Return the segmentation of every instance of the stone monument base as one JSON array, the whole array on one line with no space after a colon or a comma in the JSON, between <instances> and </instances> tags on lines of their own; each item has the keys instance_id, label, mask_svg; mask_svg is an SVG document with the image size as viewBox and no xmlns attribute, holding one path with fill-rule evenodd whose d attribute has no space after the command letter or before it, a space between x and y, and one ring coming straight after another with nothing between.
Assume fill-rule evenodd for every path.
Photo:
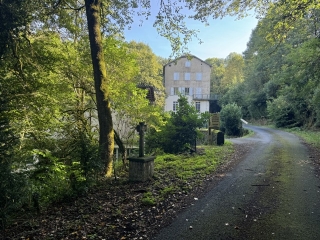
<instances>
[{"instance_id":1,"label":"stone monument base","mask_svg":"<svg viewBox=\"0 0 320 240\"><path fill-rule=\"evenodd\" d=\"M129 180L131 181L138 182L142 182L152 178L154 173L154 162L155 156L147 156L143 157L132 157L128 158L129 162Z\"/></svg>"}]
</instances>

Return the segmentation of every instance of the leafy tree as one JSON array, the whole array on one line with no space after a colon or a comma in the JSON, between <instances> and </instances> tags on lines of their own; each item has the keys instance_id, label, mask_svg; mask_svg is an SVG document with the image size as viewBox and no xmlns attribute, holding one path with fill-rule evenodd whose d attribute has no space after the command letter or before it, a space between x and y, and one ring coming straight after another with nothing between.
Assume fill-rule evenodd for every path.
<instances>
[{"instance_id":1,"label":"leafy tree","mask_svg":"<svg viewBox=\"0 0 320 240\"><path fill-rule=\"evenodd\" d=\"M311 103L318 84L317 78L319 66L316 64L318 56L316 49L318 44L317 23L317 11L312 11L308 16L295 22L294 27L286 36L286 41L280 44L277 44L276 48L265 40L270 28L270 17L262 20L253 34L245 53L246 63L246 83L247 87L252 93L248 94L248 107L253 117L258 112L256 107L259 103L263 107L260 111L267 106L266 102L269 101L268 106L269 115L275 121L275 117L284 118L283 116L290 115L287 125L283 122L276 125L284 125L291 126L305 124L311 126L315 123L317 106ZM289 107L284 107L283 114L270 114L270 111L275 112L272 106L271 101L276 101L275 105L282 106L286 106L280 103L287 102ZM289 108L291 113L286 113ZM275 100L280 97L279 101Z\"/></svg>"},{"instance_id":2,"label":"leafy tree","mask_svg":"<svg viewBox=\"0 0 320 240\"><path fill-rule=\"evenodd\" d=\"M1 83L0 86L0 150L0 173L1 171L0 180L0 224L3 228L6 224L7 220L14 209L21 205L21 195L24 184L21 177L16 173L15 175L12 171L12 166L14 155L14 149L18 142L17 138L14 134L11 128L7 113L9 107L8 100L9 96L4 92Z\"/></svg>"},{"instance_id":3,"label":"leafy tree","mask_svg":"<svg viewBox=\"0 0 320 240\"><path fill-rule=\"evenodd\" d=\"M109 74L108 82L112 96L111 100L111 104L113 111L113 118L115 119L114 128L118 134L119 138L123 140L127 144L132 144L136 140L135 127L139 122L144 121L150 126L154 127L162 123L159 117L162 110L162 105L160 100L156 101L156 104L150 104L149 100L146 98L147 90L138 87L143 84L156 87L162 91L162 77L153 75L158 75L159 65L155 56L149 47L141 43L137 44L137 49L130 43L126 43L121 40L109 37L104 40L105 55L109 60L107 67ZM156 97L160 95L160 92Z\"/></svg>"},{"instance_id":4,"label":"leafy tree","mask_svg":"<svg viewBox=\"0 0 320 240\"><path fill-rule=\"evenodd\" d=\"M230 53L225 60L225 72L222 79L221 80L221 84L224 89L227 89L236 84L239 83L243 82L243 73L244 61L242 55L235 53Z\"/></svg>"},{"instance_id":5,"label":"leafy tree","mask_svg":"<svg viewBox=\"0 0 320 240\"><path fill-rule=\"evenodd\" d=\"M281 96L271 102L268 102L268 113L271 120L275 123L276 127L291 127L295 125L295 115L293 107L291 103L283 96Z\"/></svg>"},{"instance_id":6,"label":"leafy tree","mask_svg":"<svg viewBox=\"0 0 320 240\"><path fill-rule=\"evenodd\" d=\"M222 94L226 91L223 88L222 84L222 80L224 76L226 70L225 68L225 64L224 59L218 58L209 58L205 60L205 61L212 66L211 70L210 81L210 91L213 93L218 94Z\"/></svg>"},{"instance_id":7,"label":"leafy tree","mask_svg":"<svg viewBox=\"0 0 320 240\"><path fill-rule=\"evenodd\" d=\"M234 104L228 104L224 106L223 107L220 113L221 128L223 132L230 136L242 136L243 132L241 119L242 117L241 108L237 105L233 103Z\"/></svg>"},{"instance_id":8,"label":"leafy tree","mask_svg":"<svg viewBox=\"0 0 320 240\"><path fill-rule=\"evenodd\" d=\"M135 77L135 81L140 84L149 86L153 86L155 90L155 99L156 97L155 103L163 108L165 99L164 100L165 95L163 83L162 78L162 70L163 66L155 54L154 54L149 46L142 43L138 43L132 40L129 44L130 53L131 51L135 56L135 60L139 67L139 73Z\"/></svg>"},{"instance_id":9,"label":"leafy tree","mask_svg":"<svg viewBox=\"0 0 320 240\"><path fill-rule=\"evenodd\" d=\"M0 25L0 58L3 59L5 55L12 53L17 56L16 47L20 41L26 40L26 35L28 31L28 27L32 20L30 7L27 0L2 0L0 6L0 14L1 18Z\"/></svg>"}]
</instances>

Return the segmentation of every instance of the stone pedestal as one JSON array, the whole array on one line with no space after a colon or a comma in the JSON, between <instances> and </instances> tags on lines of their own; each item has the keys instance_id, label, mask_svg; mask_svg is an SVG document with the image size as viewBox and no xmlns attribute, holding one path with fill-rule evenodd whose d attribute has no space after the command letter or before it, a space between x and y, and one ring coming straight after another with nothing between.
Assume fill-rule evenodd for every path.
<instances>
[{"instance_id":1,"label":"stone pedestal","mask_svg":"<svg viewBox=\"0 0 320 240\"><path fill-rule=\"evenodd\" d=\"M132 157L128 158L129 162L129 179L130 181L139 182L145 181L152 178L154 173L154 162L155 156L146 156L142 157Z\"/></svg>"}]
</instances>

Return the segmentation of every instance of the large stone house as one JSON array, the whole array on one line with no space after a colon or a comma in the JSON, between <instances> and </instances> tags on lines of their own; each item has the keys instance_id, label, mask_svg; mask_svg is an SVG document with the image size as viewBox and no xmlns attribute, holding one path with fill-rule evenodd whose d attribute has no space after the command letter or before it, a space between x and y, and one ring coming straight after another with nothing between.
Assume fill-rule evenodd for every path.
<instances>
[{"instance_id":1,"label":"large stone house","mask_svg":"<svg viewBox=\"0 0 320 240\"><path fill-rule=\"evenodd\" d=\"M210 104L210 79L211 67L212 66L195 56L181 56L181 57L171 62L167 63L164 67L164 83L166 95L165 106L165 111L176 111L178 104L179 93L186 96L189 102L190 103L194 104L195 108L201 113L205 112L209 112Z\"/></svg>"}]
</instances>

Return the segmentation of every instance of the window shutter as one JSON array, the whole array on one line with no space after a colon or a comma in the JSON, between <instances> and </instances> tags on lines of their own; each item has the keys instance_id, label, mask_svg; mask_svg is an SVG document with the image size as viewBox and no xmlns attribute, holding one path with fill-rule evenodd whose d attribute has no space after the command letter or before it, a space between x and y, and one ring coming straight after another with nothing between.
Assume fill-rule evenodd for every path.
<instances>
[{"instance_id":1,"label":"window shutter","mask_svg":"<svg viewBox=\"0 0 320 240\"><path fill-rule=\"evenodd\" d=\"M171 90L170 95L174 95L174 89L175 88L171 87L170 92Z\"/></svg>"}]
</instances>

